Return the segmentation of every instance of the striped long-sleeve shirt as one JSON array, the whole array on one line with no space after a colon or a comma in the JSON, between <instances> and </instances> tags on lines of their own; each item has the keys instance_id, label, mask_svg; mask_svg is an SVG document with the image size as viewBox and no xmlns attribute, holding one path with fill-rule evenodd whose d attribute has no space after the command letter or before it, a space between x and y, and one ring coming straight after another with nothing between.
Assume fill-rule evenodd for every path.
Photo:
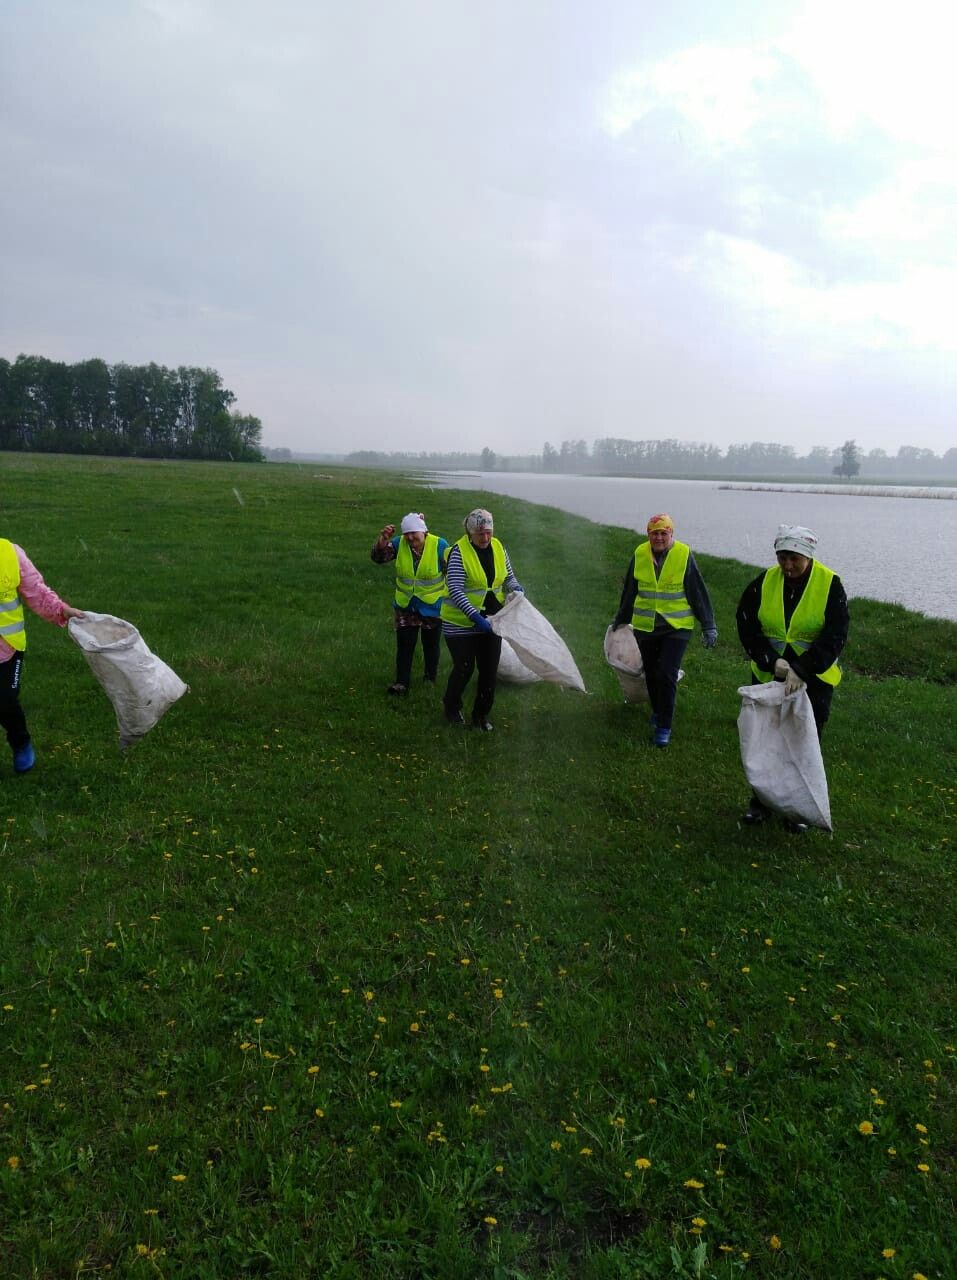
<instances>
[{"instance_id":1,"label":"striped long-sleeve shirt","mask_svg":"<svg viewBox=\"0 0 957 1280\"><path fill-rule=\"evenodd\" d=\"M473 619L483 615L492 616L502 607L491 590L487 594L481 610L474 609L465 592L465 571L458 545L453 545L450 550L447 567L447 595L452 605ZM487 548L474 548L485 571L489 587L494 580L494 561L493 550L490 544ZM506 576L503 584L506 592L524 590L513 572L507 550L503 548L505 557ZM474 635L480 633L477 626L462 627L443 620L443 634L450 636Z\"/></svg>"}]
</instances>

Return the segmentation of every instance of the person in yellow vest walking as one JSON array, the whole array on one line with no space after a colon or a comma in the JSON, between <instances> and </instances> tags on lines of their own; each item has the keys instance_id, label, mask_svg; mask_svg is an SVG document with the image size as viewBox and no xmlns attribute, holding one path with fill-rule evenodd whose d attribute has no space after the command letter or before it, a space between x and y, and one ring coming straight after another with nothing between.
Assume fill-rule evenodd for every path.
<instances>
[{"instance_id":1,"label":"person in yellow vest walking","mask_svg":"<svg viewBox=\"0 0 957 1280\"><path fill-rule=\"evenodd\" d=\"M464 520L466 534L450 549L447 570L447 595L441 606L443 632L453 663L443 700L447 722L454 725L466 724L462 709L463 693L477 665L478 671L477 687L471 714L472 727L488 732L494 728L487 717L494 701L502 641L494 632L488 619L501 609L507 594L524 592L514 574L508 554L502 543L493 536L493 515L485 509L474 509Z\"/></svg>"},{"instance_id":2,"label":"person in yellow vest walking","mask_svg":"<svg viewBox=\"0 0 957 1280\"><path fill-rule=\"evenodd\" d=\"M651 709L652 740L658 748L665 748L670 743L680 664L697 619L700 625L705 648L714 648L718 635L709 594L689 546L675 539L673 520L668 514L653 515L647 525L648 539L637 547L625 575L618 612L613 624L614 629L631 623L640 650Z\"/></svg>"},{"instance_id":3,"label":"person in yellow vest walking","mask_svg":"<svg viewBox=\"0 0 957 1280\"><path fill-rule=\"evenodd\" d=\"M437 678L441 633L440 604L445 592L445 571L449 548L446 540L430 533L422 513L410 512L401 520L400 535L395 535L395 525L386 524L372 548L371 558L376 563L396 562L396 580L393 613L396 641L395 679L387 691L394 696L405 696L410 688L413 657L418 637L421 632L425 681L434 684Z\"/></svg>"},{"instance_id":4,"label":"person in yellow vest walking","mask_svg":"<svg viewBox=\"0 0 957 1280\"><path fill-rule=\"evenodd\" d=\"M0 537L0 722L12 751L14 771L19 774L28 772L35 764L36 756L19 698L24 655L27 641L24 604L40 617L62 627L72 617L84 618L85 614L67 604L49 587L20 546Z\"/></svg>"},{"instance_id":5,"label":"person in yellow vest walking","mask_svg":"<svg viewBox=\"0 0 957 1280\"><path fill-rule=\"evenodd\" d=\"M774 542L777 564L763 572L745 587L737 608L736 619L739 638L751 662L752 684L783 680L786 697L805 689L811 704L819 739L829 716L833 694L842 677L838 659L848 639L849 611L845 590L838 575L815 559L818 538L808 527L780 525ZM750 825L764 822L771 813L754 794L741 820ZM788 821L788 828L797 834L807 829L804 823Z\"/></svg>"}]
</instances>

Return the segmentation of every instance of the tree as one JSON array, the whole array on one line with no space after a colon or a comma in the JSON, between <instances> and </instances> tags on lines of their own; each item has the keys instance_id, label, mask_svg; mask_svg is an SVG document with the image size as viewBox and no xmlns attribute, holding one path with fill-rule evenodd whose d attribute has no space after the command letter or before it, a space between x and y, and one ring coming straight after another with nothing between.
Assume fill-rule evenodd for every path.
<instances>
[{"instance_id":1,"label":"tree","mask_svg":"<svg viewBox=\"0 0 957 1280\"><path fill-rule=\"evenodd\" d=\"M861 452L854 440L848 440L841 447L841 460L838 465L833 468L833 474L846 478L850 478L857 475L860 470L860 464Z\"/></svg>"},{"instance_id":2,"label":"tree","mask_svg":"<svg viewBox=\"0 0 957 1280\"><path fill-rule=\"evenodd\" d=\"M496 466L496 454L487 446L483 448L481 455L481 469L484 471L493 471Z\"/></svg>"}]
</instances>

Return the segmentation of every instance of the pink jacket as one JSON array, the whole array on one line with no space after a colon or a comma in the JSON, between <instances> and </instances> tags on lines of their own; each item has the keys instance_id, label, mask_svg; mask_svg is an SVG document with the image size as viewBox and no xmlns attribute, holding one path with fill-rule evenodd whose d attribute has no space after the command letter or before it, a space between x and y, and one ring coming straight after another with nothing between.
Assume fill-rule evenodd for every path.
<instances>
[{"instance_id":1,"label":"pink jacket","mask_svg":"<svg viewBox=\"0 0 957 1280\"><path fill-rule=\"evenodd\" d=\"M19 545L14 543L20 570L20 581L18 593L23 603L41 618L62 627L66 625L67 620L63 615L64 601L50 588L46 585L42 576ZM16 651L4 639L0 638L0 662L10 661Z\"/></svg>"}]
</instances>

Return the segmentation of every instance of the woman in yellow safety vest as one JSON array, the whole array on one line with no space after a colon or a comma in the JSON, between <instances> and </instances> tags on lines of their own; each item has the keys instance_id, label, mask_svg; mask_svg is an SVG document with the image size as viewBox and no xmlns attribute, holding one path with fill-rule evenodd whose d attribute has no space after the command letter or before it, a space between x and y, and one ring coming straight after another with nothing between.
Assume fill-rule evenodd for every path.
<instances>
[{"instance_id":1,"label":"woman in yellow safety vest","mask_svg":"<svg viewBox=\"0 0 957 1280\"><path fill-rule=\"evenodd\" d=\"M710 597L689 545L675 539L673 519L662 512L652 516L647 525L648 539L637 547L626 571L617 615L613 623L614 629L631 623L641 656L651 709L652 740L657 747L666 748L670 741L681 660L691 636L695 620L700 623L705 648L714 648L718 635Z\"/></svg>"},{"instance_id":2,"label":"woman in yellow safety vest","mask_svg":"<svg viewBox=\"0 0 957 1280\"><path fill-rule=\"evenodd\" d=\"M0 722L12 751L14 771L19 774L28 772L35 764L36 756L19 699L23 662L27 638L24 611L24 603L40 617L62 627L72 617L84 618L84 613L70 606L45 584L42 577L20 546L0 537Z\"/></svg>"},{"instance_id":3,"label":"woman in yellow safety vest","mask_svg":"<svg viewBox=\"0 0 957 1280\"><path fill-rule=\"evenodd\" d=\"M812 531L802 526L780 525L774 543L777 563L750 582L740 598L736 616L739 638L751 662L752 683L783 680L786 697L806 689L820 739L830 711L834 690L842 679L838 659L848 639L849 613L845 590L838 575L814 558L818 540ZM770 812L754 794L742 819L751 826L766 820ZM789 829L798 833L806 828L804 823L788 822Z\"/></svg>"},{"instance_id":4,"label":"woman in yellow safety vest","mask_svg":"<svg viewBox=\"0 0 957 1280\"><path fill-rule=\"evenodd\" d=\"M478 670L477 688L471 714L471 726L486 732L493 730L488 715L494 700L502 641L494 632L488 619L500 610L508 593L521 593L523 589L513 573L508 553L501 542L493 536L493 517L489 511L478 508L469 513L464 522L466 534L450 548L447 570L447 595L441 606L443 632L453 663L443 700L447 722L454 725L465 725L462 704L464 692L476 666Z\"/></svg>"},{"instance_id":5,"label":"woman in yellow safety vest","mask_svg":"<svg viewBox=\"0 0 957 1280\"><path fill-rule=\"evenodd\" d=\"M413 657L418 636L421 632L425 681L434 684L436 680L440 651L441 622L439 608L445 592L445 568L449 550L447 541L429 532L423 514L411 511L401 521L400 534L396 536L394 524L386 524L372 548L371 558L376 563L396 562L396 581L393 610L396 644L395 679L387 691L394 696L405 696L410 688Z\"/></svg>"}]
</instances>

